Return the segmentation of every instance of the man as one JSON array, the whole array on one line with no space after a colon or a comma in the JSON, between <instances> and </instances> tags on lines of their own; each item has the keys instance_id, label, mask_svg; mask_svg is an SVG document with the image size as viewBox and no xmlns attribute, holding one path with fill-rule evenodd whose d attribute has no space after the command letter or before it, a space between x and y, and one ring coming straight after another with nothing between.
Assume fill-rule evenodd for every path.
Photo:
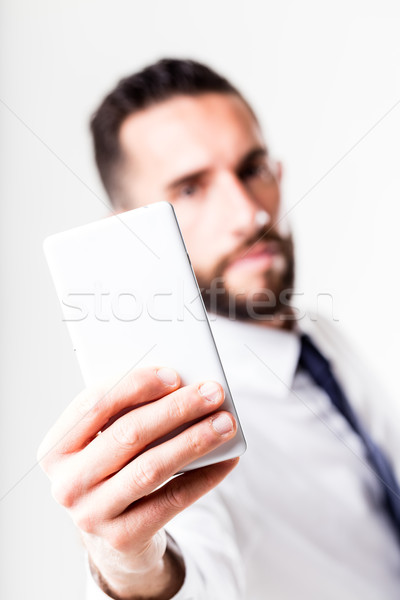
<instances>
[{"instance_id":1,"label":"man","mask_svg":"<svg viewBox=\"0 0 400 600\"><path fill-rule=\"evenodd\" d=\"M390 466L370 438L384 443L391 460L399 459L399 445L392 415L351 351L324 322L301 324L313 337L300 337L300 327L289 301L294 277L293 239L285 228L280 198L281 167L270 159L256 116L239 92L227 81L203 65L191 61L163 60L120 82L100 106L92 121L97 165L116 212L163 200L173 203L207 308L219 316L211 322L248 442L248 450L242 458L207 467L168 480L178 469L233 437L237 425L229 414L219 410L224 393L216 381L181 388L178 373L160 366L136 371L113 389L86 390L75 399L48 434L39 451L42 465L52 481L54 498L68 509L84 540L93 577L89 577L88 598L130 599L252 599L335 598L397 599L400 580L400 558L396 498L398 491ZM158 448L141 452L158 434L167 417L173 430L178 420L199 422ZM147 401L152 401L125 414L97 436L114 414ZM339 385L313 343L313 339L332 361ZM330 388L320 376L326 369Z\"/></svg>"}]
</instances>

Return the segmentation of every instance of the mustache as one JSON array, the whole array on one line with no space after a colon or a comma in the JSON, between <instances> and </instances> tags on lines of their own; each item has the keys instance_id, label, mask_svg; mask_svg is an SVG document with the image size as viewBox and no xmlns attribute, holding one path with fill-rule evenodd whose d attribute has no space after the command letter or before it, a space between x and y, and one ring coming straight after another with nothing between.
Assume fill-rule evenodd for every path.
<instances>
[{"instance_id":1,"label":"mustache","mask_svg":"<svg viewBox=\"0 0 400 600\"><path fill-rule=\"evenodd\" d=\"M293 237L291 233L285 236L281 235L276 229L269 227L267 224L259 229L245 240L233 250L230 251L226 256L221 258L215 266L210 276L210 280L217 278L223 278L226 270L234 261L245 256L251 249L255 245L259 243L264 243L273 242L279 245L279 251L291 265L293 261L294 247ZM197 275L200 287L207 288L209 284L208 279L204 281L201 276Z\"/></svg>"},{"instance_id":2,"label":"mustache","mask_svg":"<svg viewBox=\"0 0 400 600\"><path fill-rule=\"evenodd\" d=\"M266 226L261 229L246 240L234 251L230 255L224 259L223 263L226 265L233 261L244 257L256 244L272 242L278 243L282 252L283 252L288 248L293 246L292 235L283 236L277 231L266 225Z\"/></svg>"}]
</instances>

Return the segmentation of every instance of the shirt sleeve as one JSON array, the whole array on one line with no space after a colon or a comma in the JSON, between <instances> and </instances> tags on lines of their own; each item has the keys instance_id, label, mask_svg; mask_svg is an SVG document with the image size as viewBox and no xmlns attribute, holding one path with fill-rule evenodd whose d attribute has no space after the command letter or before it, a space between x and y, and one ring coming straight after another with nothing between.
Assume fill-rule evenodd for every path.
<instances>
[{"instance_id":1,"label":"shirt sleeve","mask_svg":"<svg viewBox=\"0 0 400 600\"><path fill-rule=\"evenodd\" d=\"M168 524L166 530L176 545L177 550L183 558L185 569L185 578L182 586L172 600L234 600L242 600L244 596L244 572L241 558L236 538L235 528L227 508L217 489L213 490L193 505L183 511ZM86 600L109 600L109 596L102 591L94 580L87 562L87 577Z\"/></svg>"}]
</instances>

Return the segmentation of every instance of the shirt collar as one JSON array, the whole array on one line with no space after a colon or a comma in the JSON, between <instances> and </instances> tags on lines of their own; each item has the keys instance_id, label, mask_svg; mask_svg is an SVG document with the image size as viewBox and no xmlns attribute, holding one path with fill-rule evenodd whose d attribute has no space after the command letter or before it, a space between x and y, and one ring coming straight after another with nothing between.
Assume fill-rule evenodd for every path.
<instances>
[{"instance_id":1,"label":"shirt collar","mask_svg":"<svg viewBox=\"0 0 400 600\"><path fill-rule=\"evenodd\" d=\"M238 378L242 379L247 372L249 378L258 377L263 379L270 393L276 396L285 396L292 387L294 375L297 367L300 350L299 332L282 330L268 327L252 322L234 320L214 314L209 314L210 325L229 381Z\"/></svg>"}]
</instances>

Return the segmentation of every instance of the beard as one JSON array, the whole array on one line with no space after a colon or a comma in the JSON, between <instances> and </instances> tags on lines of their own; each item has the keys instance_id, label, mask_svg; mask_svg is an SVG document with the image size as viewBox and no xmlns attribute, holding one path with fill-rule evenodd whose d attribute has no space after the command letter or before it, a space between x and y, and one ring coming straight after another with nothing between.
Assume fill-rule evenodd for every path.
<instances>
[{"instance_id":1,"label":"beard","mask_svg":"<svg viewBox=\"0 0 400 600\"><path fill-rule=\"evenodd\" d=\"M284 328L290 329L293 324L293 310L290 305L294 284L295 267L294 252L294 245L292 235L283 236L275 230L265 226L233 252L221 260L214 268L212 273L207 277L201 275L197 277L203 301L208 312L219 314L231 319L264 321L270 323L279 317ZM231 265L237 260L245 257L254 245L273 243L273 259L270 266L257 273L257 284L244 283L242 287L235 286L230 288L228 272Z\"/></svg>"}]
</instances>

